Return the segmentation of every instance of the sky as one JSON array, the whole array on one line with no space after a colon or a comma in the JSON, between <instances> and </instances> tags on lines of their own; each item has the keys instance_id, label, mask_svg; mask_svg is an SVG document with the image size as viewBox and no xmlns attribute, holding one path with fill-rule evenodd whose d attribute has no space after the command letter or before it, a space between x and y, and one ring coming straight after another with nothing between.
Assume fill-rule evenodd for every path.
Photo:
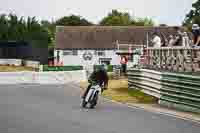
<instances>
[{"instance_id":1,"label":"sky","mask_svg":"<svg viewBox=\"0 0 200 133\"><path fill-rule=\"evenodd\" d=\"M36 16L39 20L43 19L50 20L55 20L63 16L67 16L72 14L79 15L94 23L97 23L104 17L113 9L117 9L120 11L124 11L130 13L131 16L140 17L149 17L153 19L157 24L166 24L171 26L180 25L184 19L185 15L190 11L193 2L198 0L0 0L0 14L5 13L7 14L11 12L16 14L19 16L32 16L30 17Z\"/></svg>"}]
</instances>

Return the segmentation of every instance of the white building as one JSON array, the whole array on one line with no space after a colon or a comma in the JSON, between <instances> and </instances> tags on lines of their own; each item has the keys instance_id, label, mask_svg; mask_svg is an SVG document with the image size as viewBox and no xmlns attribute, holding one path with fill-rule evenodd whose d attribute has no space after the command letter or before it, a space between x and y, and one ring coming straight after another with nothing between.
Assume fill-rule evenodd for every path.
<instances>
[{"instance_id":1,"label":"white building","mask_svg":"<svg viewBox=\"0 0 200 133\"><path fill-rule=\"evenodd\" d=\"M59 52L60 60L58 61L63 62L64 65L96 65L104 63L115 65L119 65L120 63L120 56L116 54L116 50L112 49L98 50L91 50L87 49L83 50L78 49L76 50L55 50L55 54L56 56Z\"/></svg>"},{"instance_id":2,"label":"white building","mask_svg":"<svg viewBox=\"0 0 200 133\"><path fill-rule=\"evenodd\" d=\"M56 44L54 54L55 58L56 56L55 62L60 61L58 62L63 62L63 65L75 65L90 66L105 63L113 65L120 65L120 60L122 55L129 55L129 64L133 63L133 58L132 53L135 48L140 48L145 45L147 41L146 36L148 32L152 32L156 27L137 27L131 26L133 27L127 26L88 26L56 26ZM160 31L165 32L169 32L170 28L166 27L157 27ZM121 45L125 43L127 45Z\"/></svg>"}]
</instances>

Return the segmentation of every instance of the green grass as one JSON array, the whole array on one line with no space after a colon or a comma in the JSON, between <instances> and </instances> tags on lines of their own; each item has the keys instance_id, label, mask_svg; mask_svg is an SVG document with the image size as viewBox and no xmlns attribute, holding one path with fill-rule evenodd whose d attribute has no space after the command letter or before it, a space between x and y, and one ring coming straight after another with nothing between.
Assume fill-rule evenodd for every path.
<instances>
[{"instance_id":1,"label":"green grass","mask_svg":"<svg viewBox=\"0 0 200 133\"><path fill-rule=\"evenodd\" d=\"M140 91L135 89L136 90L132 89L130 90L128 90L128 92L129 96L134 97L138 100L139 103L157 103L158 101L158 99L152 96L146 94Z\"/></svg>"},{"instance_id":2,"label":"green grass","mask_svg":"<svg viewBox=\"0 0 200 133\"><path fill-rule=\"evenodd\" d=\"M0 65L0 72L11 72L24 71L35 71L34 68L29 67L17 66L10 66Z\"/></svg>"},{"instance_id":3,"label":"green grass","mask_svg":"<svg viewBox=\"0 0 200 133\"><path fill-rule=\"evenodd\" d=\"M149 104L153 104L157 103L157 99L138 90L131 89L128 89L128 83L127 79L122 79L118 80L110 80L108 85L108 89L103 92L103 96L110 99L123 103L134 103ZM85 89L87 85L87 82L82 82L81 84L80 82L80 87L83 89Z\"/></svg>"}]
</instances>

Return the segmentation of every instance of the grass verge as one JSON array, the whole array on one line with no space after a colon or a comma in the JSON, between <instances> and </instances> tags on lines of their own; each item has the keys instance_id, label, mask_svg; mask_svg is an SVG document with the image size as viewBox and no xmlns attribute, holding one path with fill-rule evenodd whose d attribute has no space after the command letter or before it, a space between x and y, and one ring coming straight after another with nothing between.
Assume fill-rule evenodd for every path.
<instances>
[{"instance_id":1,"label":"grass verge","mask_svg":"<svg viewBox=\"0 0 200 133\"><path fill-rule=\"evenodd\" d=\"M157 99L142 92L138 90L134 89L129 90L128 87L128 83L127 79L121 79L119 80L110 80L109 82L108 89L103 92L103 96L110 99L123 103L137 103L148 104L157 103ZM82 92L84 92L84 88L86 88L88 84L87 82L81 82L80 85L82 89Z\"/></svg>"},{"instance_id":2,"label":"grass verge","mask_svg":"<svg viewBox=\"0 0 200 133\"><path fill-rule=\"evenodd\" d=\"M0 72L10 72L23 71L34 71L34 68L29 67L17 66L0 66Z\"/></svg>"}]
</instances>

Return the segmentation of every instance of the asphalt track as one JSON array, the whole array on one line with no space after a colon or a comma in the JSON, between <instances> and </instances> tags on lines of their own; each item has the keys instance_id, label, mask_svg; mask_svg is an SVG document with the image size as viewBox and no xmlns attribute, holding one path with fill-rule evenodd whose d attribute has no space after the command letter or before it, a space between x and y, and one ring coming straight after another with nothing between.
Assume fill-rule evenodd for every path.
<instances>
[{"instance_id":1,"label":"asphalt track","mask_svg":"<svg viewBox=\"0 0 200 133\"><path fill-rule=\"evenodd\" d=\"M173 117L162 115L128 107L124 105L121 105L100 99L99 103L96 109L91 110L87 109L82 109L80 106L80 90L75 83L59 84L38 84L31 83L27 84L4 84L0 85L0 133L200 133L200 125L196 123L180 119Z\"/></svg>"}]
</instances>

